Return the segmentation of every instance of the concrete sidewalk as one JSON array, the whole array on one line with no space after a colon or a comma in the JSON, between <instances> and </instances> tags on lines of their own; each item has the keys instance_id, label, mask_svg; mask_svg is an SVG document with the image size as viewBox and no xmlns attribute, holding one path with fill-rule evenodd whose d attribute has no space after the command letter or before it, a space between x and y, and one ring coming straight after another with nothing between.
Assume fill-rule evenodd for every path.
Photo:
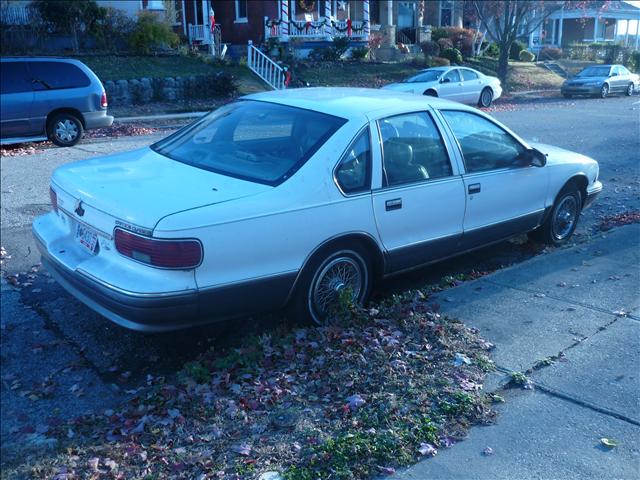
<instances>
[{"instance_id":1,"label":"concrete sidewalk","mask_svg":"<svg viewBox=\"0 0 640 480\"><path fill-rule=\"evenodd\" d=\"M640 224L615 229L586 245L558 250L439 294L435 299L445 313L481 330L484 337L496 345L492 356L500 371L490 376L485 387L488 391L499 390L509 379L508 371L526 371L546 358L551 365L536 368L530 376L535 390L505 389L498 392L507 399L498 409L500 413L494 426L473 428L468 439L396 475L397 479L535 479L603 478L640 479ZM602 437L617 440L618 446L610 449L599 444ZM488 446L494 451L490 456L482 453Z\"/></svg>"}]
</instances>

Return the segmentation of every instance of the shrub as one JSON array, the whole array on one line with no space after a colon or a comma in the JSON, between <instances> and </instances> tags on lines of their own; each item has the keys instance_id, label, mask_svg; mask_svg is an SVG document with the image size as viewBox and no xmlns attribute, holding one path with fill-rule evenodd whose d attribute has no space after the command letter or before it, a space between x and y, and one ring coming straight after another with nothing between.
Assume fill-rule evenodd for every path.
<instances>
[{"instance_id":1,"label":"shrub","mask_svg":"<svg viewBox=\"0 0 640 480\"><path fill-rule=\"evenodd\" d=\"M172 30L170 25L160 20L157 14L149 12L140 13L134 30L129 37L129 46L136 52L142 54L148 54L169 47L176 47L179 42L179 37Z\"/></svg>"},{"instance_id":2,"label":"shrub","mask_svg":"<svg viewBox=\"0 0 640 480\"><path fill-rule=\"evenodd\" d=\"M447 30L443 28L433 28L431 34L431 41L437 42L441 39L444 38L448 38L449 34Z\"/></svg>"},{"instance_id":3,"label":"shrub","mask_svg":"<svg viewBox=\"0 0 640 480\"><path fill-rule=\"evenodd\" d=\"M637 72L635 73L640 73L640 51L633 51L629 56L625 65L632 71Z\"/></svg>"},{"instance_id":4,"label":"shrub","mask_svg":"<svg viewBox=\"0 0 640 480\"><path fill-rule=\"evenodd\" d=\"M445 30L449 36L447 38L452 41L452 46L460 50L464 57L471 57L474 53L474 39L476 35L476 30L471 29L452 27L445 27Z\"/></svg>"},{"instance_id":5,"label":"shrub","mask_svg":"<svg viewBox=\"0 0 640 480\"><path fill-rule=\"evenodd\" d=\"M446 58L438 57L433 57L431 60L431 66L435 67L440 66L449 66L451 62Z\"/></svg>"},{"instance_id":6,"label":"shrub","mask_svg":"<svg viewBox=\"0 0 640 480\"><path fill-rule=\"evenodd\" d=\"M526 49L526 45L522 42L516 40L512 44L510 48L509 57L510 59L515 60L519 60L519 55L522 50Z\"/></svg>"},{"instance_id":7,"label":"shrub","mask_svg":"<svg viewBox=\"0 0 640 480\"><path fill-rule=\"evenodd\" d=\"M434 41L426 41L420 44L421 49L425 57L429 57L438 56L440 53L440 47L438 43Z\"/></svg>"},{"instance_id":8,"label":"shrub","mask_svg":"<svg viewBox=\"0 0 640 480\"><path fill-rule=\"evenodd\" d=\"M453 43L450 39L446 38L442 38L437 41L437 43L439 46L441 51L442 51L449 48L453 48Z\"/></svg>"},{"instance_id":9,"label":"shrub","mask_svg":"<svg viewBox=\"0 0 640 480\"><path fill-rule=\"evenodd\" d=\"M369 53L369 48L367 47L357 47L351 49L351 58L355 60L362 60L366 59Z\"/></svg>"},{"instance_id":10,"label":"shrub","mask_svg":"<svg viewBox=\"0 0 640 480\"><path fill-rule=\"evenodd\" d=\"M451 62L449 63L461 64L462 62L462 55L460 51L458 49L454 48L449 48L444 50L441 54L442 57L447 59Z\"/></svg>"},{"instance_id":11,"label":"shrub","mask_svg":"<svg viewBox=\"0 0 640 480\"><path fill-rule=\"evenodd\" d=\"M538 56L540 60L544 60L548 59L555 60L562 58L564 52L559 48L544 47L540 52Z\"/></svg>"},{"instance_id":12,"label":"shrub","mask_svg":"<svg viewBox=\"0 0 640 480\"><path fill-rule=\"evenodd\" d=\"M309 55L312 60L319 61L338 61L345 54L349 47L349 37L335 37L332 42L332 45L328 47L318 47L313 49Z\"/></svg>"},{"instance_id":13,"label":"shrub","mask_svg":"<svg viewBox=\"0 0 640 480\"><path fill-rule=\"evenodd\" d=\"M94 34L98 46L103 49L110 51L117 51L127 44L127 39L131 34L135 28L136 24L124 11L116 8L106 7L104 17L98 20L94 29Z\"/></svg>"},{"instance_id":14,"label":"shrub","mask_svg":"<svg viewBox=\"0 0 640 480\"><path fill-rule=\"evenodd\" d=\"M237 92L238 86L234 77L230 74L226 72L218 72L215 76L214 81L208 83L208 88L207 90L210 95L216 97L227 97Z\"/></svg>"},{"instance_id":15,"label":"shrub","mask_svg":"<svg viewBox=\"0 0 640 480\"><path fill-rule=\"evenodd\" d=\"M519 55L519 60L523 62L533 62L535 59L535 55L532 53L526 50L522 50Z\"/></svg>"},{"instance_id":16,"label":"shrub","mask_svg":"<svg viewBox=\"0 0 640 480\"><path fill-rule=\"evenodd\" d=\"M490 57L495 58L499 57L500 53L500 49L498 45L494 42L493 42L488 45L488 47L484 51L484 55Z\"/></svg>"}]
</instances>

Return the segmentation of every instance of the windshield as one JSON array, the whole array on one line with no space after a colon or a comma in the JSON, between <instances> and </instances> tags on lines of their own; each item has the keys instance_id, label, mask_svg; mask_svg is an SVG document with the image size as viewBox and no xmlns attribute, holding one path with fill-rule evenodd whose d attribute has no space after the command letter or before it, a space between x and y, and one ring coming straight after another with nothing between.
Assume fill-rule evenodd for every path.
<instances>
[{"instance_id":1,"label":"windshield","mask_svg":"<svg viewBox=\"0 0 640 480\"><path fill-rule=\"evenodd\" d=\"M440 76L445 72L441 70L428 70L430 71L425 71L418 74L405 80L404 79L404 83L429 82L438 80Z\"/></svg>"},{"instance_id":2,"label":"windshield","mask_svg":"<svg viewBox=\"0 0 640 480\"><path fill-rule=\"evenodd\" d=\"M588 67L578 73L577 77L605 77L609 76L610 68L608 67Z\"/></svg>"},{"instance_id":3,"label":"windshield","mask_svg":"<svg viewBox=\"0 0 640 480\"><path fill-rule=\"evenodd\" d=\"M183 163L225 175L275 186L294 174L347 120L308 110L258 101L239 101L220 108L208 114L200 120L153 145L152 149L161 154Z\"/></svg>"}]
</instances>

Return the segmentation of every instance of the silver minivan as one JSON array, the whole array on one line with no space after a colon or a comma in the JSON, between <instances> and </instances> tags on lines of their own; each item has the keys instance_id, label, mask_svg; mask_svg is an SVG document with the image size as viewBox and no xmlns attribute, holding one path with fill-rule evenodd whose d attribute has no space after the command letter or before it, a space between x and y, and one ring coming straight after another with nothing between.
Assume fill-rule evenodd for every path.
<instances>
[{"instance_id":1,"label":"silver minivan","mask_svg":"<svg viewBox=\"0 0 640 480\"><path fill-rule=\"evenodd\" d=\"M73 146L82 138L83 130L110 126L113 122L113 116L107 115L107 97L103 85L95 74L80 61L66 58L38 57L13 57L0 59L0 144L5 144L49 140L60 146Z\"/></svg>"}]
</instances>

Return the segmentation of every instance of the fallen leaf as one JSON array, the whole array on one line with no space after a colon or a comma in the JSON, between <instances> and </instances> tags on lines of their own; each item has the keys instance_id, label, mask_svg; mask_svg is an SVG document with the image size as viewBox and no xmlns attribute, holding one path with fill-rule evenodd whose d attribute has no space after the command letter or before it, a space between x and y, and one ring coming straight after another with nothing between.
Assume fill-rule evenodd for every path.
<instances>
[{"instance_id":1,"label":"fallen leaf","mask_svg":"<svg viewBox=\"0 0 640 480\"><path fill-rule=\"evenodd\" d=\"M619 444L615 440L607 438L601 438L600 440L601 444L602 444L607 447L612 448L616 447Z\"/></svg>"}]
</instances>

